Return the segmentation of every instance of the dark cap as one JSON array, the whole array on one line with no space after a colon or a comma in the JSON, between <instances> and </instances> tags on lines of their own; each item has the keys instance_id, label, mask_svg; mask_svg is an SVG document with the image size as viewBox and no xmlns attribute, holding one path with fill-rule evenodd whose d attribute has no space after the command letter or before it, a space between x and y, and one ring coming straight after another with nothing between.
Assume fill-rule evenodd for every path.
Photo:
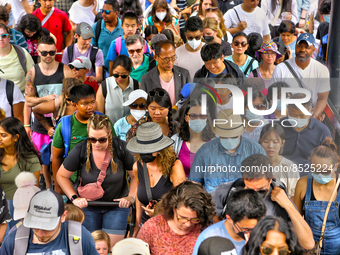
<instances>
[{"instance_id":1,"label":"dark cap","mask_svg":"<svg viewBox=\"0 0 340 255\"><path fill-rule=\"evenodd\" d=\"M154 48L153 46L160 41L167 40L168 40L166 36L163 34L157 34L153 36L151 40L151 47Z\"/></svg>"},{"instance_id":2,"label":"dark cap","mask_svg":"<svg viewBox=\"0 0 340 255\"><path fill-rule=\"evenodd\" d=\"M237 252L234 245L229 239L221 237L216 236L214 237L210 237L203 241L200 246L198 251L198 255L237 255Z\"/></svg>"}]
</instances>

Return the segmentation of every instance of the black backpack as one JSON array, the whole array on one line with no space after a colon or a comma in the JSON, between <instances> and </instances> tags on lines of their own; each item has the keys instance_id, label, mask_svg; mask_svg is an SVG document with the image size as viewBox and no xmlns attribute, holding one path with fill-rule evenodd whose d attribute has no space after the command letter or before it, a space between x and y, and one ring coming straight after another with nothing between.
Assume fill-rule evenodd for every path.
<instances>
[{"instance_id":1,"label":"black backpack","mask_svg":"<svg viewBox=\"0 0 340 255\"><path fill-rule=\"evenodd\" d=\"M94 72L96 72L95 67L96 56L99 49L97 48L99 47L92 46L92 49L90 55L90 60L92 64L92 68ZM71 63L74 59L73 60L74 50L74 46L73 44L69 46L68 45L67 50L69 63Z\"/></svg>"},{"instance_id":2,"label":"black backpack","mask_svg":"<svg viewBox=\"0 0 340 255\"><path fill-rule=\"evenodd\" d=\"M14 86L14 82L10 81L11 80L6 80L6 92L7 100L11 107L11 112L13 117L14 116L13 111L13 100Z\"/></svg>"}]
</instances>

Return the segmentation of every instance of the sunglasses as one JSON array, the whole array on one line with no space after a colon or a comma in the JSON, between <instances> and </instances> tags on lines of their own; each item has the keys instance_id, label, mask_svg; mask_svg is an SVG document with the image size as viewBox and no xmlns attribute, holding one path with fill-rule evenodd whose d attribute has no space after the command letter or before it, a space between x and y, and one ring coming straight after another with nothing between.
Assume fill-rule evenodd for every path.
<instances>
[{"instance_id":1,"label":"sunglasses","mask_svg":"<svg viewBox=\"0 0 340 255\"><path fill-rule=\"evenodd\" d=\"M218 7L209 7L204 9L206 10L204 11L213 11L219 9Z\"/></svg>"},{"instance_id":2,"label":"sunglasses","mask_svg":"<svg viewBox=\"0 0 340 255\"><path fill-rule=\"evenodd\" d=\"M141 110L145 110L146 108L146 104L144 103L139 104L135 103L132 103L132 104L128 106L132 109L137 109L137 107Z\"/></svg>"},{"instance_id":3,"label":"sunglasses","mask_svg":"<svg viewBox=\"0 0 340 255\"><path fill-rule=\"evenodd\" d=\"M202 39L201 38L201 35L199 35L195 37L188 36L190 37L187 37L187 40L192 41L193 39L198 40Z\"/></svg>"},{"instance_id":4,"label":"sunglasses","mask_svg":"<svg viewBox=\"0 0 340 255\"><path fill-rule=\"evenodd\" d=\"M261 246L261 250L263 254L268 255L272 254L274 251L274 249L270 247L267 247ZM278 249L278 254L281 255L287 255L291 253L288 248L284 248L282 249Z\"/></svg>"},{"instance_id":5,"label":"sunglasses","mask_svg":"<svg viewBox=\"0 0 340 255\"><path fill-rule=\"evenodd\" d=\"M114 78L118 78L121 77L123 79L127 78L129 76L125 74L118 74L116 73L112 75Z\"/></svg>"},{"instance_id":6,"label":"sunglasses","mask_svg":"<svg viewBox=\"0 0 340 255\"><path fill-rule=\"evenodd\" d=\"M9 36L9 34L2 34L0 35L1 39L7 39Z\"/></svg>"},{"instance_id":7,"label":"sunglasses","mask_svg":"<svg viewBox=\"0 0 340 255\"><path fill-rule=\"evenodd\" d=\"M77 68L72 65L69 65L69 66L71 70L75 69L77 71L81 70L79 69L84 69L84 70L87 68Z\"/></svg>"},{"instance_id":8,"label":"sunglasses","mask_svg":"<svg viewBox=\"0 0 340 255\"><path fill-rule=\"evenodd\" d=\"M114 11L106 10L100 9L101 14L102 13L106 13L104 14L108 15L112 12L116 12Z\"/></svg>"},{"instance_id":9,"label":"sunglasses","mask_svg":"<svg viewBox=\"0 0 340 255\"><path fill-rule=\"evenodd\" d=\"M157 95L157 96L162 97L166 94L165 93L164 91L150 91L149 94L152 98L153 97Z\"/></svg>"},{"instance_id":10,"label":"sunglasses","mask_svg":"<svg viewBox=\"0 0 340 255\"><path fill-rule=\"evenodd\" d=\"M248 45L248 43L246 42L236 42L238 41L232 43L236 46L242 45L240 46L244 47Z\"/></svg>"},{"instance_id":11,"label":"sunglasses","mask_svg":"<svg viewBox=\"0 0 340 255\"><path fill-rule=\"evenodd\" d=\"M88 138L91 143L96 143L97 141L101 144L105 143L108 139L108 137L103 137L98 139L91 137Z\"/></svg>"},{"instance_id":12,"label":"sunglasses","mask_svg":"<svg viewBox=\"0 0 340 255\"><path fill-rule=\"evenodd\" d=\"M201 114L196 114L190 113L192 114L187 114L187 116L189 116L191 120L197 120L198 118L201 119L206 119L207 117L206 113L205 115Z\"/></svg>"},{"instance_id":13,"label":"sunglasses","mask_svg":"<svg viewBox=\"0 0 340 255\"><path fill-rule=\"evenodd\" d=\"M56 53L56 51L40 51L39 49L39 51L43 57L46 57L47 55L54 56Z\"/></svg>"},{"instance_id":14,"label":"sunglasses","mask_svg":"<svg viewBox=\"0 0 340 255\"><path fill-rule=\"evenodd\" d=\"M137 54L141 54L143 49L144 48L139 48L141 49L132 50L128 50L128 53L132 55L136 52Z\"/></svg>"},{"instance_id":15,"label":"sunglasses","mask_svg":"<svg viewBox=\"0 0 340 255\"><path fill-rule=\"evenodd\" d=\"M265 109L265 105L261 104L259 105L253 105L255 109L256 108L257 110L261 110Z\"/></svg>"}]
</instances>

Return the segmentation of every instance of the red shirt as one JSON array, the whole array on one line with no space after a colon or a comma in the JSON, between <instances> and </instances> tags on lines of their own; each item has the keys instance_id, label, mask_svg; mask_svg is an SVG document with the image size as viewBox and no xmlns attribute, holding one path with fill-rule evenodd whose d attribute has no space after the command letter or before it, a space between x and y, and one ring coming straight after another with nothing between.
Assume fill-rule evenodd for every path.
<instances>
[{"instance_id":1,"label":"red shirt","mask_svg":"<svg viewBox=\"0 0 340 255\"><path fill-rule=\"evenodd\" d=\"M64 36L63 37L64 32L69 32L72 28L71 24L68 17L66 13L56 8L54 8L54 12L44 25L43 27L50 31L56 38L57 40L57 52L61 52L63 49L62 47ZM32 14L39 18L40 22L41 21L47 16L41 12L40 8L36 10L32 13Z\"/></svg>"},{"instance_id":2,"label":"red shirt","mask_svg":"<svg viewBox=\"0 0 340 255\"><path fill-rule=\"evenodd\" d=\"M92 82L89 81L89 77L87 77L84 83L85 84L89 85L94 88L94 89L97 94L97 91L99 87L98 83L94 81Z\"/></svg>"}]
</instances>

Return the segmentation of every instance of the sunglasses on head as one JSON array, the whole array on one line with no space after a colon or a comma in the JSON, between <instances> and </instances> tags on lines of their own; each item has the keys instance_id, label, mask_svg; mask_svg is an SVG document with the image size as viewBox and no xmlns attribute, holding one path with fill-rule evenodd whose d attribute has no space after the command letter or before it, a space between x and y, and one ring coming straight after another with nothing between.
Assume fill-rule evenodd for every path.
<instances>
[{"instance_id":1,"label":"sunglasses on head","mask_svg":"<svg viewBox=\"0 0 340 255\"><path fill-rule=\"evenodd\" d=\"M240 46L244 47L248 45L248 43L246 42L236 42L238 41L232 43L236 46L242 45Z\"/></svg>"},{"instance_id":2,"label":"sunglasses on head","mask_svg":"<svg viewBox=\"0 0 340 255\"><path fill-rule=\"evenodd\" d=\"M97 141L102 144L106 142L108 139L108 137L103 137L98 139L91 137L88 138L91 143L96 143Z\"/></svg>"},{"instance_id":3,"label":"sunglasses on head","mask_svg":"<svg viewBox=\"0 0 340 255\"><path fill-rule=\"evenodd\" d=\"M125 74L118 74L116 73L112 75L114 78L118 78L121 77L123 79L127 78L129 76Z\"/></svg>"},{"instance_id":4,"label":"sunglasses on head","mask_svg":"<svg viewBox=\"0 0 340 255\"><path fill-rule=\"evenodd\" d=\"M133 103L128 106L132 109L137 109L137 107L141 110L145 110L146 108L146 104L144 103L139 104L135 103Z\"/></svg>"},{"instance_id":5,"label":"sunglasses on head","mask_svg":"<svg viewBox=\"0 0 340 255\"><path fill-rule=\"evenodd\" d=\"M9 35L10 34L2 34L0 35L1 39L7 39Z\"/></svg>"},{"instance_id":6,"label":"sunglasses on head","mask_svg":"<svg viewBox=\"0 0 340 255\"><path fill-rule=\"evenodd\" d=\"M136 52L138 54L142 53L143 48L139 48L141 49L132 50L128 50L128 53L132 55Z\"/></svg>"},{"instance_id":7,"label":"sunglasses on head","mask_svg":"<svg viewBox=\"0 0 340 255\"><path fill-rule=\"evenodd\" d=\"M108 15L112 12L116 12L114 11L106 10L100 9L101 14L102 13L106 13L104 14Z\"/></svg>"},{"instance_id":8,"label":"sunglasses on head","mask_svg":"<svg viewBox=\"0 0 340 255\"><path fill-rule=\"evenodd\" d=\"M150 91L149 94L152 98L153 97L157 95L157 96L162 97L166 94L165 93L164 91Z\"/></svg>"},{"instance_id":9,"label":"sunglasses on head","mask_svg":"<svg viewBox=\"0 0 340 255\"><path fill-rule=\"evenodd\" d=\"M268 255L272 254L274 251L274 249L270 247L261 246L261 250L263 254ZM288 248L281 248L283 249L278 249L278 254L281 255L287 255L291 253Z\"/></svg>"},{"instance_id":10,"label":"sunglasses on head","mask_svg":"<svg viewBox=\"0 0 340 255\"><path fill-rule=\"evenodd\" d=\"M56 51L40 51L39 49L39 51L43 57L46 57L47 55L54 56L56 53Z\"/></svg>"},{"instance_id":11,"label":"sunglasses on head","mask_svg":"<svg viewBox=\"0 0 340 255\"><path fill-rule=\"evenodd\" d=\"M77 68L72 65L69 65L69 66L71 70L76 69L74 70L79 71L81 69L87 69L85 68Z\"/></svg>"}]
</instances>

